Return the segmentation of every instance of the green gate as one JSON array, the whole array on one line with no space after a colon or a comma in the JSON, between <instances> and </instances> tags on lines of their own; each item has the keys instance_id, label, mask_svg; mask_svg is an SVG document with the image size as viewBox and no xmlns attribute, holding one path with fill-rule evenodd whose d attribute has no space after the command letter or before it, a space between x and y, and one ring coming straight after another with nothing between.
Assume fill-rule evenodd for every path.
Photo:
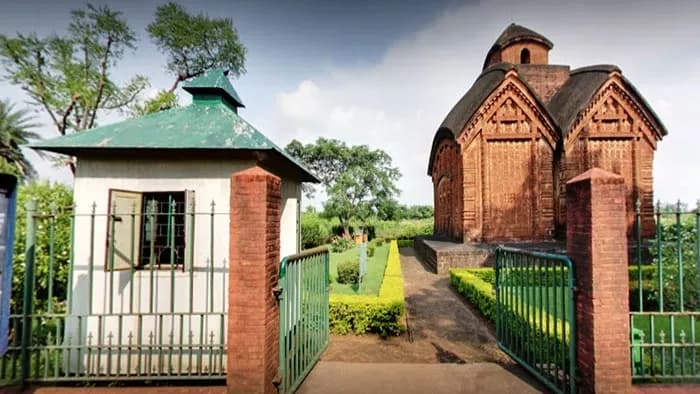
<instances>
[{"instance_id":1,"label":"green gate","mask_svg":"<svg viewBox=\"0 0 700 394\"><path fill-rule=\"evenodd\" d=\"M568 257L561 255L533 252L499 246L497 250L496 271L496 330L499 347L553 391L559 393L576 393L576 369L574 280L572 264Z\"/></svg>"},{"instance_id":2,"label":"green gate","mask_svg":"<svg viewBox=\"0 0 700 394\"><path fill-rule=\"evenodd\" d=\"M286 257L281 261L278 297L280 304L279 357L279 393L293 393L313 367L328 344L329 336L329 318L328 314L329 302L329 253L326 246Z\"/></svg>"},{"instance_id":3,"label":"green gate","mask_svg":"<svg viewBox=\"0 0 700 394\"><path fill-rule=\"evenodd\" d=\"M700 382L700 311L700 213L700 209L691 212L679 202L673 206L662 207L659 202L654 211L648 210L642 211L638 201L635 215L636 241L634 263L630 268L630 336L632 375L634 383Z\"/></svg>"}]
</instances>

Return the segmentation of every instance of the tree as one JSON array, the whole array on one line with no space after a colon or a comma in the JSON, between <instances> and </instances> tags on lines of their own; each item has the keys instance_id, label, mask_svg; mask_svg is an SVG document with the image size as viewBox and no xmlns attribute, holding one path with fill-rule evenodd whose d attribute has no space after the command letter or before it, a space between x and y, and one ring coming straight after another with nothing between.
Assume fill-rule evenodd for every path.
<instances>
[{"instance_id":1,"label":"tree","mask_svg":"<svg viewBox=\"0 0 700 394\"><path fill-rule=\"evenodd\" d=\"M288 153L299 160L321 180L322 185L327 188L344 172L347 171L352 159L349 155L349 149L343 142L332 139L318 138L315 144L304 144L296 140L291 141L285 148ZM303 186L305 194L309 198L313 198L315 193L315 189L312 185L305 184Z\"/></svg>"},{"instance_id":2,"label":"tree","mask_svg":"<svg viewBox=\"0 0 700 394\"><path fill-rule=\"evenodd\" d=\"M227 18L211 18L202 14L195 15L191 14L182 6L172 2L157 7L155 15L155 20L147 26L147 31L154 42L168 58L167 69L175 74L175 80L169 91L174 93L180 82L202 74L210 69L219 68L228 69L233 75L238 76L246 71L244 67L246 50L241 42L231 19Z\"/></svg>"},{"instance_id":3,"label":"tree","mask_svg":"<svg viewBox=\"0 0 700 394\"><path fill-rule=\"evenodd\" d=\"M47 113L60 135L92 128L96 125L99 113L104 110L122 109L135 100L137 95L148 86L145 77L137 76L121 87L111 78L112 69L128 49L135 50L135 34L123 18L121 13L104 6L97 7L89 4L84 8L71 11L71 21L64 36L55 35L40 39L36 34L25 35L20 34L12 38L0 34L0 61L4 67L8 79L26 92L32 102Z\"/></svg>"},{"instance_id":4,"label":"tree","mask_svg":"<svg viewBox=\"0 0 700 394\"><path fill-rule=\"evenodd\" d=\"M141 102L135 102L131 111L133 116L141 116L161 111L166 109L173 108L178 106L177 95L173 92L163 90L158 92L156 96Z\"/></svg>"},{"instance_id":5,"label":"tree","mask_svg":"<svg viewBox=\"0 0 700 394\"><path fill-rule=\"evenodd\" d=\"M391 156L381 150L372 150L366 145L348 147L345 143L332 139L319 138L315 144L303 144L294 139L286 148L289 153L300 161L318 176L324 186L328 199L323 205L326 216L334 216L338 218L346 236L349 236L350 221L356 219L364 222L371 216L375 216L380 208L399 193L395 183L401 175L398 169L392 166ZM314 191L306 190L307 197Z\"/></svg>"},{"instance_id":6,"label":"tree","mask_svg":"<svg viewBox=\"0 0 700 394\"><path fill-rule=\"evenodd\" d=\"M68 187L60 183L51 184L47 182L31 182L18 188L17 211L12 282L12 314L21 313L25 263L25 249L27 232L26 213L25 204L31 200L36 200L39 214L36 229L35 278L34 311L48 311L48 294L50 272L53 271L53 294L52 301L55 313L65 311L66 304L71 242L71 212L69 208L73 205L72 190ZM51 233L48 229L53 224L54 254L53 267L50 267L51 260L48 248L50 244ZM53 210L58 214L54 216L46 215Z\"/></svg>"},{"instance_id":7,"label":"tree","mask_svg":"<svg viewBox=\"0 0 700 394\"><path fill-rule=\"evenodd\" d=\"M34 139L40 137L35 133L29 130L38 126L33 123L25 110L15 110L13 105L8 101L0 101L0 171L9 172L21 178L28 178L34 176L35 172L31 164L24 155L20 146L27 144L30 139Z\"/></svg>"}]
</instances>

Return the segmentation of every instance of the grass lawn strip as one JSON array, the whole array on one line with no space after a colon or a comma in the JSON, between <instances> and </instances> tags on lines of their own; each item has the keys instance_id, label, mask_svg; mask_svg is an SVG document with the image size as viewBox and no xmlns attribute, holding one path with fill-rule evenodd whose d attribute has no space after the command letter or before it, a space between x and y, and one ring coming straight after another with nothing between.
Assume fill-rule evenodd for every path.
<instances>
[{"instance_id":1,"label":"grass lawn strip","mask_svg":"<svg viewBox=\"0 0 700 394\"><path fill-rule=\"evenodd\" d=\"M404 286L400 258L396 241L391 241L389 246L386 267L378 294L379 295L346 294L331 293L329 313L331 332L335 334L344 334L353 333L357 334L372 333L377 333L383 336L398 335L406 329L403 317L405 309Z\"/></svg>"},{"instance_id":2,"label":"grass lawn strip","mask_svg":"<svg viewBox=\"0 0 700 394\"><path fill-rule=\"evenodd\" d=\"M359 248L356 247L341 253L331 253L330 258L331 294L338 294L356 295L360 294L376 296L379 292L384 275L389 251L389 244L388 242L376 248L373 257L368 257L367 264L367 272L364 278L361 286L337 283L337 269L338 265L346 261L359 261Z\"/></svg>"}]
</instances>

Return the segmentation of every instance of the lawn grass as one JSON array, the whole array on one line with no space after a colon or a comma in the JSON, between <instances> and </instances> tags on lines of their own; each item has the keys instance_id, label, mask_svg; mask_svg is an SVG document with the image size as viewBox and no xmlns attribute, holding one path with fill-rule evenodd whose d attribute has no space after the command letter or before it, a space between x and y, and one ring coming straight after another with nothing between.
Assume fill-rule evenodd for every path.
<instances>
[{"instance_id":1,"label":"lawn grass","mask_svg":"<svg viewBox=\"0 0 700 394\"><path fill-rule=\"evenodd\" d=\"M368 257L367 266L367 272L361 286L344 284L340 284L336 282L337 274L337 266L345 261L354 260L359 261L359 248L356 247L341 253L330 253L330 265L329 269L331 278L331 293L354 295L358 294L369 295L377 295L382 282L389 252L389 243L386 243L381 246L377 247L373 257Z\"/></svg>"},{"instance_id":2,"label":"lawn grass","mask_svg":"<svg viewBox=\"0 0 700 394\"><path fill-rule=\"evenodd\" d=\"M659 344L663 333L664 343L671 343L672 339L676 343L680 343L682 338L685 343L700 343L700 316L697 316L676 314L672 319L670 315L659 315L653 316L653 326L654 343ZM651 327L652 319L652 315L637 315L633 314L631 318L631 323L632 327L644 331L644 343L651 343L652 337L652 331ZM673 330L671 330L671 319L673 322ZM693 325L692 320L695 320Z\"/></svg>"},{"instance_id":3,"label":"lawn grass","mask_svg":"<svg viewBox=\"0 0 700 394\"><path fill-rule=\"evenodd\" d=\"M697 347L700 342L698 330L700 326L699 316L675 314L663 315L642 315L632 314L631 323L635 337L632 348L633 366L633 378L638 382L675 381L681 376L683 381L698 381L697 373L700 369L700 352ZM636 335L640 329L644 334L643 340ZM636 347L634 343L641 343L646 344ZM652 328L652 316L653 318L653 331Z\"/></svg>"},{"instance_id":4,"label":"lawn grass","mask_svg":"<svg viewBox=\"0 0 700 394\"><path fill-rule=\"evenodd\" d=\"M523 304L534 308L535 312L530 312L539 314L540 310L544 314L548 314L552 317L567 320L570 307L570 303L568 297L566 297L566 288L553 286L509 288L504 286L503 293L504 301L508 304L508 299L517 300L521 300Z\"/></svg>"}]
</instances>

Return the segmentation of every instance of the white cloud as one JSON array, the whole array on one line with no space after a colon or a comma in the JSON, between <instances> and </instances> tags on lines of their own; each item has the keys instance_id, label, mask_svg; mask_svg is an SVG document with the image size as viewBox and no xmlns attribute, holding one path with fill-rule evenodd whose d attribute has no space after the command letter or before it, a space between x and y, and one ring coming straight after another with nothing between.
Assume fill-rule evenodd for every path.
<instances>
[{"instance_id":1,"label":"white cloud","mask_svg":"<svg viewBox=\"0 0 700 394\"><path fill-rule=\"evenodd\" d=\"M320 88L311 80L305 80L301 82L296 90L290 93L282 93L277 98L277 105L284 116L297 121L307 121L312 120L318 117L321 105Z\"/></svg>"},{"instance_id":2,"label":"white cloud","mask_svg":"<svg viewBox=\"0 0 700 394\"><path fill-rule=\"evenodd\" d=\"M406 203L432 204L432 186L426 172L433 134L446 114L471 85L480 72L487 50L501 31L512 21L528 26L550 38L555 44L551 59L553 63L570 64L574 67L599 63L614 63L620 65L624 72L656 107L669 129L669 137L660 143L656 161L655 187L659 198L666 200L680 198L691 201L700 196L700 180L679 177L687 170L699 168L692 148L695 140L693 111L688 99L694 96L692 86L698 86L698 75L691 75L691 70L684 70L686 74L659 74L659 64L670 69L679 58L658 57L679 52L679 46L692 45L694 50L688 52L689 64L698 64L698 43L682 39L694 25L692 12L679 13L678 17L668 21L660 21L653 16L670 12L661 4L649 3L622 13L609 12L610 3L563 7L557 2L540 2L538 6L491 2L487 4L466 5L448 10L433 22L392 45L379 62L371 66L351 67L336 66L316 75L307 75L294 90L278 93L274 129L287 130L280 140L296 138L308 143L320 136L340 139L352 144L365 144L387 151L403 174L399 187L403 192L400 200ZM582 20L601 18L601 24L572 24L569 17L572 13ZM612 9L625 8L620 3Z\"/></svg>"}]
</instances>

